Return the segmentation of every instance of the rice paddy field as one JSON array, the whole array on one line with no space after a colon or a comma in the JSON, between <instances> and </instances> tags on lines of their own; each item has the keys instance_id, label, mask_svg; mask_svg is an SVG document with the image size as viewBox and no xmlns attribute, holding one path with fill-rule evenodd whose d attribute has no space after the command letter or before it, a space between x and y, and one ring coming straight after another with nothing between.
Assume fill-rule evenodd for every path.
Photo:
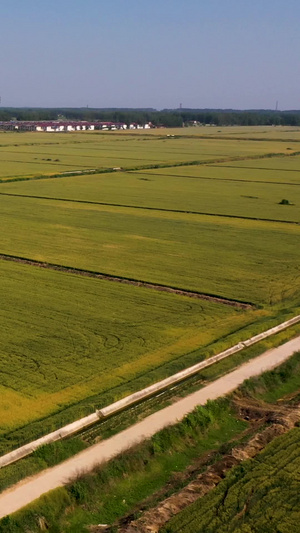
<instances>
[{"instance_id":1,"label":"rice paddy field","mask_svg":"<svg viewBox=\"0 0 300 533\"><path fill-rule=\"evenodd\" d=\"M299 522L299 474L300 470L299 443L300 432L299 428L295 428L286 434L275 439L255 460L251 460L232 470L223 482L215 489L179 514L161 531L165 533L192 533L196 531L200 533L212 533L216 531L223 533L230 531L238 533L263 532L267 533L297 531Z\"/></svg>"},{"instance_id":2,"label":"rice paddy field","mask_svg":"<svg viewBox=\"0 0 300 533\"><path fill-rule=\"evenodd\" d=\"M204 342L208 344L219 338L221 329L225 335L238 324L242 325L250 321L242 313L228 306L181 297L141 288L65 274L3 261L1 268L2 283L1 288L1 312L2 334L0 342L1 358L1 393L0 416L2 429L32 420L32 413L40 416L68 401L76 402L84 398L113 388L177 357L186 351L191 351Z\"/></svg>"},{"instance_id":3,"label":"rice paddy field","mask_svg":"<svg viewBox=\"0 0 300 533\"><path fill-rule=\"evenodd\" d=\"M44 419L90 398L116 390L122 385L122 393L112 393L112 400L135 389L135 379L142 378L145 386L153 381L153 370L157 379L168 375L175 360L183 369L192 354L207 346L207 357L218 341L227 347L233 334L242 339L264 328L264 321L285 312L291 317L300 307L300 183L300 130L289 128L206 128L128 132L40 133L0 133L0 221L2 230L0 239L1 309L2 334L0 341L0 439L32 422L42 425ZM85 271L154 284L151 288L83 276ZM234 305L171 293L174 288L228 300ZM48 269L51 265L81 269L81 273ZM247 309L240 306L241 301L251 305ZM162 284L168 292L158 291Z\"/></svg>"}]
</instances>

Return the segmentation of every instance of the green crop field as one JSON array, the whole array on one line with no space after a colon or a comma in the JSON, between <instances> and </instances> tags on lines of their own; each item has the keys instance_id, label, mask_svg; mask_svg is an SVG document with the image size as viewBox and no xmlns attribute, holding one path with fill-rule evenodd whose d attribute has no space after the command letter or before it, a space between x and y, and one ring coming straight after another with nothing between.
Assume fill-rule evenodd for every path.
<instances>
[{"instance_id":1,"label":"green crop field","mask_svg":"<svg viewBox=\"0 0 300 533\"><path fill-rule=\"evenodd\" d=\"M224 180L241 181L249 182L254 184L258 182L299 185L299 177L300 167L299 160L296 156L292 157L286 157L282 156L277 158L240 161L231 161L229 162L200 165L194 165L155 169L139 171L150 178L152 175L156 176L160 175L164 177L178 177L203 180L210 179L220 181ZM295 170L283 167L287 166L294 166L296 161L296 166ZM272 168L267 168L268 163ZM276 166L274 162L276 159Z\"/></svg>"},{"instance_id":2,"label":"green crop field","mask_svg":"<svg viewBox=\"0 0 300 533\"><path fill-rule=\"evenodd\" d=\"M0 216L1 226L6 228L1 237L1 253L116 275L193 290L259 304L273 304L299 294L300 282L299 272L300 256L300 229L298 225L294 225L196 215L104 206L28 198L3 196Z\"/></svg>"},{"instance_id":3,"label":"green crop field","mask_svg":"<svg viewBox=\"0 0 300 533\"><path fill-rule=\"evenodd\" d=\"M168 134L179 135L179 134L198 137L231 137L260 140L282 140L286 141L292 139L296 141L300 139L300 127L283 126L279 127L267 126L223 126L217 127L213 126L197 127L190 126L183 129L173 128L168 128L167 132ZM161 129L156 129L147 131L147 135L160 136L167 130ZM146 133L143 129L134 131L134 135L138 136ZM125 135L132 135L132 130L121 132Z\"/></svg>"},{"instance_id":4,"label":"green crop field","mask_svg":"<svg viewBox=\"0 0 300 533\"><path fill-rule=\"evenodd\" d=\"M71 177L58 180L44 180L8 183L2 185L0 192L5 192L18 194L75 200L139 207L149 207L153 209L165 209L173 211L189 211L222 215L255 218L300 222L300 188L296 176L291 187L283 183L253 182L249 179L245 180L222 179L218 178L202 179L200 175L191 180L183 175L177 176L158 174L153 169L150 173L142 172L98 174L99 175ZM289 199L290 205L279 205L283 198ZM189 167L199 173L199 167ZM218 174L218 169L213 169L214 173ZM206 172L206 166L203 172L204 176Z\"/></svg>"},{"instance_id":5,"label":"green crop field","mask_svg":"<svg viewBox=\"0 0 300 533\"><path fill-rule=\"evenodd\" d=\"M246 160L235 162L233 161L229 163L224 162L221 166L229 166L233 168L237 167L242 169L246 168L257 171L263 170L265 175L272 175L273 173L278 174L278 172L295 172L300 173L300 158L297 154L293 156L279 157L275 157L256 160Z\"/></svg>"},{"instance_id":6,"label":"green crop field","mask_svg":"<svg viewBox=\"0 0 300 533\"><path fill-rule=\"evenodd\" d=\"M169 373L164 366L180 359L181 368L185 366L186 356L197 349L206 347L209 354L214 343L222 341L224 347L229 345L228 335L235 333L241 339L245 337L244 327L263 329L262 319L284 312L295 313L300 303L300 158L291 154L298 151L300 136L297 129L250 128L195 128L130 132L93 132L65 134L19 133L0 133L0 221L1 225L0 254L98 272L255 304L251 311L149 289L39 268L31 264L13 263L0 259L4 305L1 310L3 332L0 343L1 363L0 433L9 439L9 431L33 421L40 421L42 434L42 419L123 384L122 392L111 393L113 399L135 389L134 380L143 376L145 386L152 381L151 372L159 379ZM82 171L81 175L53 177L73 170ZM123 167L123 172L104 172L114 167ZM288 199L291 205L280 205L281 199ZM105 171L89 175L91 168Z\"/></svg>"},{"instance_id":7,"label":"green crop field","mask_svg":"<svg viewBox=\"0 0 300 533\"><path fill-rule=\"evenodd\" d=\"M0 342L1 364L1 396L0 409L1 433L49 413L61 406L76 402L87 396L106 391L147 372L202 345L209 344L220 337L251 321L252 315L234 309L230 307L151 290L35 268L29 266L1 261L1 315L2 333Z\"/></svg>"},{"instance_id":8,"label":"green crop field","mask_svg":"<svg viewBox=\"0 0 300 533\"><path fill-rule=\"evenodd\" d=\"M255 460L251 460L234 469L227 476L215 489L179 514L163 529L164 533L192 533L196 532L201 533L230 532L243 533L262 532L266 533L298 531L300 515L299 507L300 503L299 488L300 462L299 444L300 436L300 428L295 428L284 435L274 440Z\"/></svg>"}]
</instances>

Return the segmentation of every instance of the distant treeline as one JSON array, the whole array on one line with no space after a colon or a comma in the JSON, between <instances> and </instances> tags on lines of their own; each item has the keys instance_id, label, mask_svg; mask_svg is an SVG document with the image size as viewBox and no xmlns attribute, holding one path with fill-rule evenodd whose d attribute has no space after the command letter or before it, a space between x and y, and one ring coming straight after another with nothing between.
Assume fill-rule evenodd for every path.
<instances>
[{"instance_id":1,"label":"distant treeline","mask_svg":"<svg viewBox=\"0 0 300 533\"><path fill-rule=\"evenodd\" d=\"M213 124L217 126L242 125L240 126L267 125L300 126L300 110L290 111L252 110L192 109L167 109L160 111L150 108L145 109L113 108L98 109L94 108L0 108L0 121L18 120L33 121L56 120L59 118L64 118L68 120L75 120L123 122L127 124L135 122L140 124L151 122L154 126L181 127L195 121L200 124Z\"/></svg>"}]
</instances>

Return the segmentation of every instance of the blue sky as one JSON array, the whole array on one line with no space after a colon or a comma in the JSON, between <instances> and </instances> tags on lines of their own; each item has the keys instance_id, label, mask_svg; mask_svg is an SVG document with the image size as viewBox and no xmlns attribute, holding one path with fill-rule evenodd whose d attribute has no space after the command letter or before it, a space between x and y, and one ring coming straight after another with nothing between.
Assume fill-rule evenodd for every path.
<instances>
[{"instance_id":1,"label":"blue sky","mask_svg":"<svg viewBox=\"0 0 300 533\"><path fill-rule=\"evenodd\" d=\"M176 108L181 102L184 107L211 108L274 108L278 99L280 109L300 109L300 0L1 0L0 31L0 93L3 106L135 107Z\"/></svg>"}]
</instances>

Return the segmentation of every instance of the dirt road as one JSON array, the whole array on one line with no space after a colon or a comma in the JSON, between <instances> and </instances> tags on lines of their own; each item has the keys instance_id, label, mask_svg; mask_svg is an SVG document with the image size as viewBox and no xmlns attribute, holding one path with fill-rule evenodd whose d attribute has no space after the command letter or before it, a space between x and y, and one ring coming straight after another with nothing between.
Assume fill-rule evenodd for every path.
<instances>
[{"instance_id":1,"label":"dirt road","mask_svg":"<svg viewBox=\"0 0 300 533\"><path fill-rule=\"evenodd\" d=\"M144 439L151 436L164 427L177 422L198 405L206 403L208 399L215 399L230 392L236 388L246 379L259 374L280 364L287 359L296 351L300 351L300 336L279 347L268 351L226 375L218 379L209 385L168 407L164 408L118 434L85 450L72 458L54 467L23 481L0 494L0 518L18 510L50 490L65 484L69 478L74 476L79 472L91 470L95 464L105 461Z\"/></svg>"}]
</instances>

